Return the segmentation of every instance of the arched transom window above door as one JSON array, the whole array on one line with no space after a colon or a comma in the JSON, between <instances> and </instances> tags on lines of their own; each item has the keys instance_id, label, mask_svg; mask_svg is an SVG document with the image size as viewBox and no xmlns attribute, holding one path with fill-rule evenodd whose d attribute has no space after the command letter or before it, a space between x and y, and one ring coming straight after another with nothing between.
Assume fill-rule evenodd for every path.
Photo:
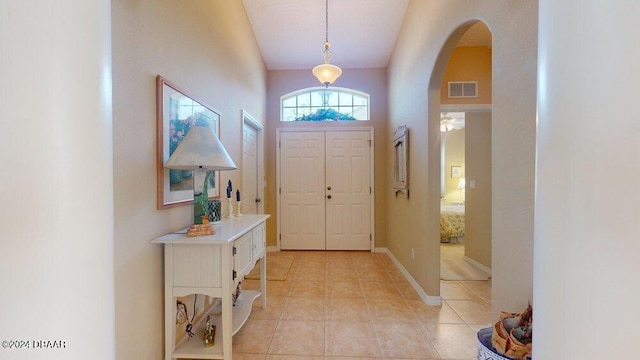
<instances>
[{"instance_id":1,"label":"arched transom window above door","mask_svg":"<svg viewBox=\"0 0 640 360\"><path fill-rule=\"evenodd\" d=\"M351 89L334 87L329 88L321 87L314 87L300 90L286 94L281 97L281 121L341 121L370 120L369 101L369 94L359 91Z\"/></svg>"}]
</instances>

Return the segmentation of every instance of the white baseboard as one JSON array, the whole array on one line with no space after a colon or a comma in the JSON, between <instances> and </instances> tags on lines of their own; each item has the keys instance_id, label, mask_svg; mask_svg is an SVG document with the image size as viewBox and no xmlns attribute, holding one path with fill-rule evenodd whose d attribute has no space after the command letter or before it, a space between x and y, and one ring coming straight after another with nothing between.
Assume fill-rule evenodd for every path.
<instances>
[{"instance_id":1,"label":"white baseboard","mask_svg":"<svg viewBox=\"0 0 640 360\"><path fill-rule=\"evenodd\" d=\"M280 251L277 246L267 246L267 252L276 252Z\"/></svg>"},{"instance_id":2,"label":"white baseboard","mask_svg":"<svg viewBox=\"0 0 640 360\"><path fill-rule=\"evenodd\" d=\"M431 296L425 293L423 289L420 286L404 267L397 259L393 254L393 253L386 248L375 248L375 253L386 253L399 270L414 289L422 300L428 305L439 306L443 303L440 296Z\"/></svg>"},{"instance_id":3,"label":"white baseboard","mask_svg":"<svg viewBox=\"0 0 640 360\"><path fill-rule=\"evenodd\" d=\"M482 271L486 273L491 277L491 273L492 273L491 269L476 261L466 256L464 256L463 259L467 262L476 267Z\"/></svg>"}]
</instances>

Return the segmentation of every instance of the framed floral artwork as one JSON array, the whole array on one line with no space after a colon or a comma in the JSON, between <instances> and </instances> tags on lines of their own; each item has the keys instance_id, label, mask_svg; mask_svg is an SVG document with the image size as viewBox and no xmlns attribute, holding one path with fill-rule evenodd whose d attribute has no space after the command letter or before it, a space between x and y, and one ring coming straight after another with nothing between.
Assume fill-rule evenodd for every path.
<instances>
[{"instance_id":1,"label":"framed floral artwork","mask_svg":"<svg viewBox=\"0 0 640 360\"><path fill-rule=\"evenodd\" d=\"M219 137L220 113L201 102L196 100L185 92L158 74L156 80L157 115L157 209L163 209L193 202L193 176L192 171L174 170L165 169L164 165L193 125L208 126ZM218 172L212 171L209 182L208 194L212 198L219 196L219 188L218 184L219 176Z\"/></svg>"}]
</instances>

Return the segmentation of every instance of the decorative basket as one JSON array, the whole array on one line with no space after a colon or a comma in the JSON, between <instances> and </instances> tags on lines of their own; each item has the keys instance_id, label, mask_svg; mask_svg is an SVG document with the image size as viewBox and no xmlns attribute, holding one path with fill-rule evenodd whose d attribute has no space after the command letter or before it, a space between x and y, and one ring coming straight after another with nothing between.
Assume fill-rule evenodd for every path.
<instances>
[{"instance_id":1,"label":"decorative basket","mask_svg":"<svg viewBox=\"0 0 640 360\"><path fill-rule=\"evenodd\" d=\"M527 360L531 358L532 345L531 341L522 343L516 335L515 331L520 326L524 326L521 330L525 332L520 336L528 335L529 339L531 335L532 306L528 305L527 309L521 313L513 313L501 311L499 320L494 324L491 343L493 349L498 353L510 359L523 360Z\"/></svg>"},{"instance_id":2,"label":"decorative basket","mask_svg":"<svg viewBox=\"0 0 640 360\"><path fill-rule=\"evenodd\" d=\"M477 335L478 343L478 360L513 360L509 358L502 355L498 354L492 346L492 340L493 328L486 328L478 331Z\"/></svg>"}]
</instances>

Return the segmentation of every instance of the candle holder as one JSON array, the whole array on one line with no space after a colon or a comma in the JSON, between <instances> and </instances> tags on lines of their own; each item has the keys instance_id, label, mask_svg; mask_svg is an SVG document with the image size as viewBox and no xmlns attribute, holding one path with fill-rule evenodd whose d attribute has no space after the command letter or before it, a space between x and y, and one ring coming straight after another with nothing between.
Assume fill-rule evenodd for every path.
<instances>
[{"instance_id":1,"label":"candle holder","mask_svg":"<svg viewBox=\"0 0 640 360\"><path fill-rule=\"evenodd\" d=\"M241 209L241 205L242 201L237 201L237 212L236 216L240 217L241 215L242 217Z\"/></svg>"},{"instance_id":2,"label":"candle holder","mask_svg":"<svg viewBox=\"0 0 640 360\"><path fill-rule=\"evenodd\" d=\"M230 218L236 217L234 216L233 207L233 202L232 198L227 198L228 202L228 215L225 217Z\"/></svg>"}]
</instances>

